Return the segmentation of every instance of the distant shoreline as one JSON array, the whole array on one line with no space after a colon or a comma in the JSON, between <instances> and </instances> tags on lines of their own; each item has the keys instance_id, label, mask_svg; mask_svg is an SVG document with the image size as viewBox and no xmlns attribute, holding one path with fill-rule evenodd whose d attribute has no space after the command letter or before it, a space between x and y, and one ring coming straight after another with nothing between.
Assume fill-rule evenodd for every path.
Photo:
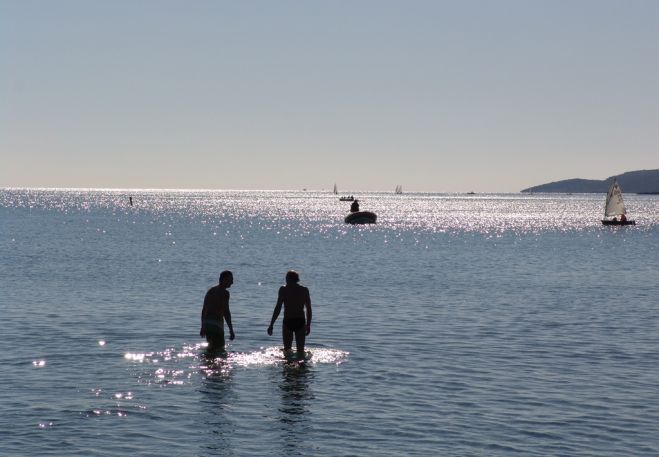
<instances>
[{"instance_id":1,"label":"distant shoreline","mask_svg":"<svg viewBox=\"0 0 659 457\"><path fill-rule=\"evenodd\" d=\"M570 179L553 182L540 185L521 190L522 193L606 193L614 180L618 181L624 193L631 193L651 195L659 194L659 169L653 170L642 170L626 172L618 175L611 176L602 180L591 180L579 178Z\"/></svg>"}]
</instances>

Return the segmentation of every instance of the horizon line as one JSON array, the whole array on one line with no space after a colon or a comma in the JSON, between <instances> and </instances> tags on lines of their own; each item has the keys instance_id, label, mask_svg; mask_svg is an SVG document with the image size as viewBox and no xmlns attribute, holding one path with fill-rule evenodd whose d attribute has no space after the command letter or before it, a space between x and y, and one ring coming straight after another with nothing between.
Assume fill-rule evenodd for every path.
<instances>
[{"instance_id":1,"label":"horizon line","mask_svg":"<svg viewBox=\"0 0 659 457\"><path fill-rule=\"evenodd\" d=\"M156 191L179 192L286 192L328 192L333 194L333 189L312 189L308 188L296 189L257 189L213 188L149 188L127 187L58 187L40 186L36 187L24 186L0 186L0 190L30 190L71 191L131 191L152 192ZM466 194L507 194L524 193L521 191L498 192L487 191L483 192L467 191L419 191L411 190L395 195L416 194L441 193ZM344 195L358 193L389 193L396 194L391 190L374 190L356 189L344 192L340 192L335 195Z\"/></svg>"}]
</instances>

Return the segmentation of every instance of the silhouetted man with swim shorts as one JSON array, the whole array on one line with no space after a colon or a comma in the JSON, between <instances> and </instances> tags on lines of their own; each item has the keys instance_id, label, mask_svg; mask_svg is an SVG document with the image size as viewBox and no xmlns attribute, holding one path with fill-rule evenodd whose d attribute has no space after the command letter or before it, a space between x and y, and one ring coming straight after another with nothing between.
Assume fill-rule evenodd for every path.
<instances>
[{"instance_id":1,"label":"silhouetted man with swim shorts","mask_svg":"<svg viewBox=\"0 0 659 457\"><path fill-rule=\"evenodd\" d=\"M221 273L219 279L219 284L209 289L205 295L203 307L201 315L201 325L200 336L205 337L209 344L209 348L214 349L223 349L225 345L224 326L225 320L230 332L230 340L234 340L235 336L232 325L231 315L229 305L230 294L228 290L233 283L233 276L232 272L227 270Z\"/></svg>"},{"instance_id":2,"label":"silhouetted man with swim shorts","mask_svg":"<svg viewBox=\"0 0 659 457\"><path fill-rule=\"evenodd\" d=\"M298 353L304 353L305 337L310 334L310 329L312 316L312 312L310 296L308 288L299 284L299 274L293 270L289 270L286 275L286 285L280 287L278 294L278 298L273 313L270 325L267 330L268 335L272 335L273 331L273 326L280 313L283 304L284 307L284 314L282 330L283 342L285 351L291 351L293 336L295 336L296 346Z\"/></svg>"}]
</instances>

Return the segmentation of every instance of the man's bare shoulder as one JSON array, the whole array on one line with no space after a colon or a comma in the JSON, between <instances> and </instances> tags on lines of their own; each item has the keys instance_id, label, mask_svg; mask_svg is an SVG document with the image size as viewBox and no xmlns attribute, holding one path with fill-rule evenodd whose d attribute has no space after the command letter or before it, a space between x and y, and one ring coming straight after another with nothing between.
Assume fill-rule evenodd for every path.
<instances>
[{"instance_id":1,"label":"man's bare shoulder","mask_svg":"<svg viewBox=\"0 0 659 457\"><path fill-rule=\"evenodd\" d=\"M307 287L297 284L293 286L289 286L288 289L292 295L303 297L309 294L309 291Z\"/></svg>"},{"instance_id":2,"label":"man's bare shoulder","mask_svg":"<svg viewBox=\"0 0 659 457\"><path fill-rule=\"evenodd\" d=\"M208 290L206 297L207 299L216 300L226 300L231 296L228 290L218 286L215 286Z\"/></svg>"}]
</instances>

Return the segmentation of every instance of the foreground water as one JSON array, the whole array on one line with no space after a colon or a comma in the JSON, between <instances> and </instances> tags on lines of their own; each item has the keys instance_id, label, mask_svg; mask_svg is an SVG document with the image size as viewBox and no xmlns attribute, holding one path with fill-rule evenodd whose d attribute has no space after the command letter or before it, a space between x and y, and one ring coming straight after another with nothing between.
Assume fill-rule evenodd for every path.
<instances>
[{"instance_id":1,"label":"foreground water","mask_svg":"<svg viewBox=\"0 0 659 457\"><path fill-rule=\"evenodd\" d=\"M38 190L0 189L0 365L0 438L3 455L160 456L164 455L233 456L292 455L342 456L517 455L659 455L659 197L624 196L637 227L606 228L600 224L604 195L529 195L363 194L361 207L379 213L376 226L346 226L342 221L348 205L323 192L205 192ZM307 364L286 363L280 352L280 329L270 338L265 334L278 289L288 268L296 268L313 295L314 317ZM201 300L222 269L234 270L231 304L237 337L223 357L208 356L198 335Z\"/></svg>"}]
</instances>

